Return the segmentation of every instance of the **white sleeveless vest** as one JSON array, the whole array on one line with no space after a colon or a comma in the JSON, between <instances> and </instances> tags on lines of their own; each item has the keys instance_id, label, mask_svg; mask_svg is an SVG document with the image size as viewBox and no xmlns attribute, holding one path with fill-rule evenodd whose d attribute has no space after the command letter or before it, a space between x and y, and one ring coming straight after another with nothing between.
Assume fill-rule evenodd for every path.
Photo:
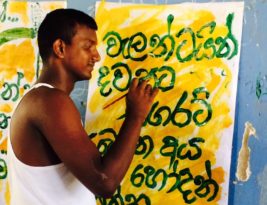
<instances>
[{"instance_id":1,"label":"white sleeveless vest","mask_svg":"<svg viewBox=\"0 0 267 205\"><path fill-rule=\"evenodd\" d=\"M13 151L10 139L8 137L7 159L8 163L8 177L10 188L11 201L11 205L95 205L96 203L95 196L72 174L66 167L63 163L55 165L40 167L30 166L25 164L18 159ZM39 83L35 85L30 89L33 89L42 86L52 88L54 87L48 84Z\"/></svg>"}]
</instances>

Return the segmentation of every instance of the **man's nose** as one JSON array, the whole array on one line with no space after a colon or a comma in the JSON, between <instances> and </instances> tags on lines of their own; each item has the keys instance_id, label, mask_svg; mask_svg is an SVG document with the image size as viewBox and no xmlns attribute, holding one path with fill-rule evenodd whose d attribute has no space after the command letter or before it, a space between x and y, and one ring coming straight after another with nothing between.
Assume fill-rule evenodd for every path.
<instances>
[{"instance_id":1,"label":"man's nose","mask_svg":"<svg viewBox=\"0 0 267 205\"><path fill-rule=\"evenodd\" d=\"M93 57L95 62L99 62L101 59L101 57L97 49L95 49L94 56L95 57Z\"/></svg>"}]
</instances>

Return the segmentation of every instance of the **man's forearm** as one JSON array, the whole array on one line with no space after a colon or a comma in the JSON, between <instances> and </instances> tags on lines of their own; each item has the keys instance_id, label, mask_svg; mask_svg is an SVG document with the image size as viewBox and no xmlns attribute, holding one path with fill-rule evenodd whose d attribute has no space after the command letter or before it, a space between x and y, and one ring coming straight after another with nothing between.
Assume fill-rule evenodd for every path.
<instances>
[{"instance_id":1,"label":"man's forearm","mask_svg":"<svg viewBox=\"0 0 267 205\"><path fill-rule=\"evenodd\" d=\"M107 173L107 177L111 177L115 179L119 184L122 179L127 171L128 168L133 158L136 149L136 145L138 141L141 129L143 122L143 120L131 118L132 117L127 117L123 123L117 138L111 147L103 158L102 164L104 168L103 172Z\"/></svg>"}]
</instances>

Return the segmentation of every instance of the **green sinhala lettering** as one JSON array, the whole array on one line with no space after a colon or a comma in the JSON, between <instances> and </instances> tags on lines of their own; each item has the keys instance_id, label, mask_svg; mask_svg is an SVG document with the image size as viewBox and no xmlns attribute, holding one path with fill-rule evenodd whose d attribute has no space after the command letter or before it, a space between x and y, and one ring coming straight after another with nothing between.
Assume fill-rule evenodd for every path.
<instances>
[{"instance_id":1,"label":"green sinhala lettering","mask_svg":"<svg viewBox=\"0 0 267 205\"><path fill-rule=\"evenodd\" d=\"M200 93L204 93L205 94L205 98L208 99L210 94L209 93L206 88L202 87L199 87L194 90L192 94L193 94L193 99L191 101L192 104L197 103L198 103L204 106L207 113L207 114L206 118L202 121L200 121L196 118L200 115L203 114L204 110L202 109L200 109L194 112L193 116L193 120L197 126L202 126L206 124L207 122L211 120L212 114L212 109L210 104L205 100L198 98L198 96Z\"/></svg>"},{"instance_id":2,"label":"green sinhala lettering","mask_svg":"<svg viewBox=\"0 0 267 205\"><path fill-rule=\"evenodd\" d=\"M238 52L238 42L234 35L232 33L232 24L234 17L234 13L230 13L232 14L228 14L226 21L226 25L228 29L228 33L225 38L221 37L218 37L215 41L216 44L220 46L219 47L216 53L216 57L219 58L225 58L228 56L230 57L226 58L229 60L236 56ZM233 46L233 50L231 54L231 48L230 44L234 45Z\"/></svg>"},{"instance_id":3,"label":"green sinhala lettering","mask_svg":"<svg viewBox=\"0 0 267 205\"><path fill-rule=\"evenodd\" d=\"M186 56L184 57L181 56L183 45L184 47L187 42L187 40L183 40L178 46L176 50L176 56L179 62L185 62L189 61L193 58L195 54L196 44L196 38L194 33L192 29L190 28L182 28L176 35L176 37L179 38L183 35L187 34L187 32L190 36L192 41L192 52Z\"/></svg>"},{"instance_id":4,"label":"green sinhala lettering","mask_svg":"<svg viewBox=\"0 0 267 205\"><path fill-rule=\"evenodd\" d=\"M0 22L4 22L6 19L7 8L8 2L9 1L5 0L2 2L2 4L0 8L2 7L2 10L0 12Z\"/></svg>"},{"instance_id":5,"label":"green sinhala lettering","mask_svg":"<svg viewBox=\"0 0 267 205\"><path fill-rule=\"evenodd\" d=\"M152 152L154 148L154 144L152 139L149 135L142 136L140 136L139 139L136 149L135 154L138 155L143 155L143 159L144 159Z\"/></svg>"},{"instance_id":6,"label":"green sinhala lettering","mask_svg":"<svg viewBox=\"0 0 267 205\"><path fill-rule=\"evenodd\" d=\"M104 80L104 78L110 74L109 68L107 66L103 66L97 71L99 72L99 76L98 81L97 83L100 88L100 94L105 97L109 96L111 94L112 90L113 89L107 86L111 83L110 82L109 80ZM107 91L105 90L108 89Z\"/></svg>"},{"instance_id":7,"label":"green sinhala lettering","mask_svg":"<svg viewBox=\"0 0 267 205\"><path fill-rule=\"evenodd\" d=\"M134 52L132 52L136 54L135 55L142 52L146 49L147 45L147 39L145 35L141 32L139 32L130 37L128 46L127 50L131 60L136 61L143 61L147 58L147 54L145 54L142 56L138 57L134 57L131 52L132 48Z\"/></svg>"},{"instance_id":8,"label":"green sinhala lettering","mask_svg":"<svg viewBox=\"0 0 267 205\"><path fill-rule=\"evenodd\" d=\"M120 62L114 64L111 69L114 70L114 79L112 83L113 85L117 90L122 92L127 90L129 87L131 82L132 76L131 70L130 69L128 65L124 63ZM126 78L128 80L124 86L121 82L123 82ZM124 72L120 69L123 69L127 72Z\"/></svg>"},{"instance_id":9,"label":"green sinhala lettering","mask_svg":"<svg viewBox=\"0 0 267 205\"><path fill-rule=\"evenodd\" d=\"M112 31L110 32L109 32L104 36L103 41L107 40L106 44L107 42L106 54L111 57L116 57L121 53L122 49L122 40L119 34L119 33Z\"/></svg>"}]
</instances>

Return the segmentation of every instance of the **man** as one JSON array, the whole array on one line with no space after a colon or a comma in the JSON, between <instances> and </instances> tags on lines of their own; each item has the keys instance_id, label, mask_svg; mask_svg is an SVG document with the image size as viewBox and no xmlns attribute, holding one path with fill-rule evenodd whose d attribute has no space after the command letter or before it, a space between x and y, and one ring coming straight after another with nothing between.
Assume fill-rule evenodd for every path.
<instances>
[{"instance_id":1,"label":"man","mask_svg":"<svg viewBox=\"0 0 267 205\"><path fill-rule=\"evenodd\" d=\"M94 19L79 11L71 9L59 9L49 13L41 24L38 33L38 42L40 53L44 65L41 76L31 90L22 98L15 111L11 120L10 137L8 145L9 174L11 198L11 204L21 205L56 204L72 205L95 204L94 195L105 197L111 197L119 185L127 170L133 157L142 125L151 107L154 98L158 91L153 89L146 81L139 83L137 79L133 79L126 98L126 118L120 130L119 135L105 156L101 156L95 145L88 137L82 125L79 113L69 95L73 88L76 81L90 79L94 64L101 59L96 48L97 44L97 38L96 34L97 26Z\"/></svg>"}]
</instances>

